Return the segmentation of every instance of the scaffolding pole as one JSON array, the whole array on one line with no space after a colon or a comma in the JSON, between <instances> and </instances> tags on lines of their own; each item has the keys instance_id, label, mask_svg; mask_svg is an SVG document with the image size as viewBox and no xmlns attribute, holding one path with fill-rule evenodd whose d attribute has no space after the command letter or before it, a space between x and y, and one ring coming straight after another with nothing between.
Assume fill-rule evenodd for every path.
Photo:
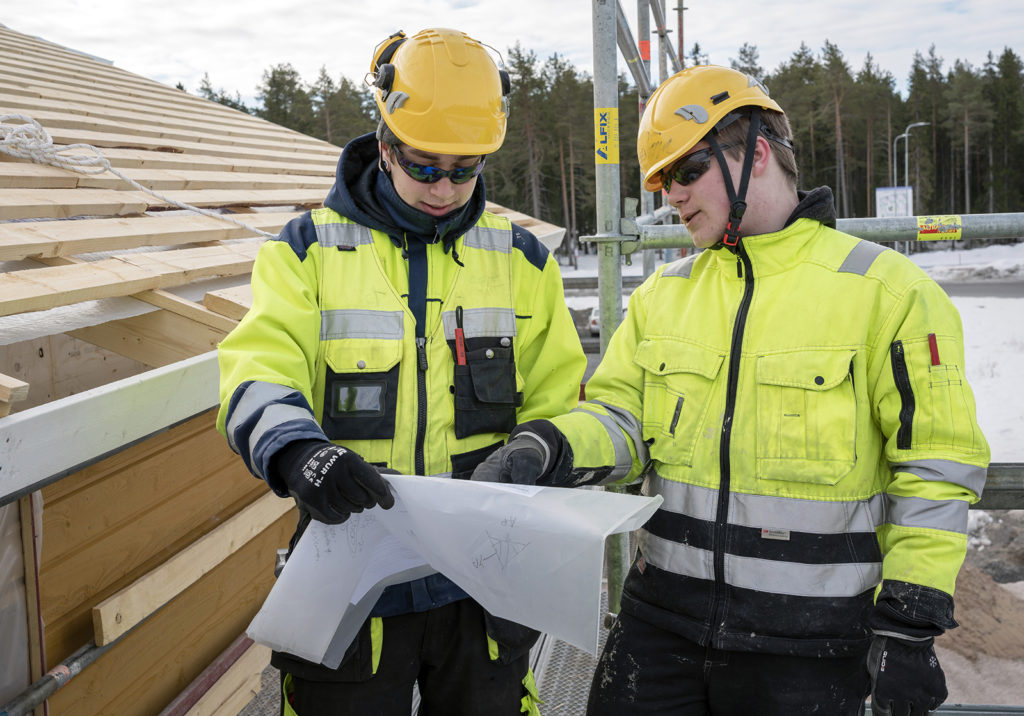
<instances>
[{"instance_id":1,"label":"scaffolding pole","mask_svg":"<svg viewBox=\"0 0 1024 716\"><path fill-rule=\"evenodd\" d=\"M592 0L593 14L594 93L595 123L596 223L599 233L618 234L620 219L620 184L616 34L617 30L617 12L621 12L617 0ZM601 353L605 351L609 339L621 320L621 288L622 284L620 243L613 241L598 243L598 268ZM630 560L628 534L618 534L606 538L606 571L608 578L608 612L614 615L618 614L623 582Z\"/></svg>"}]
</instances>

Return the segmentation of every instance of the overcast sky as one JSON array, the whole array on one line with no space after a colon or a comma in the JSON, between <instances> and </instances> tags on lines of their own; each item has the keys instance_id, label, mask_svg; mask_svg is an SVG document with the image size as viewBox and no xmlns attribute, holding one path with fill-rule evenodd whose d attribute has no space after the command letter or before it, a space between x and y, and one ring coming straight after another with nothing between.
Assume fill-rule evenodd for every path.
<instances>
[{"instance_id":1,"label":"overcast sky","mask_svg":"<svg viewBox=\"0 0 1024 716\"><path fill-rule=\"evenodd\" d=\"M275 64L290 63L308 83L314 81L322 65L336 81L340 75L359 82L368 69L373 46L393 32L441 26L460 29L504 53L518 41L542 60L557 52L588 73L593 65L591 0L336 0L332 2L281 2L277 0L249 0L243 4L201 0L46 0L24 3L0 0L0 24L113 62L116 66L170 85L180 83L194 93L205 71L214 85L251 102L264 71ZM712 63L728 65L745 41L758 47L761 66L770 71L789 58L804 41L817 55L826 39L839 46L852 70L859 70L870 51L878 65L898 78L897 89L905 94L906 79L915 49L925 54L933 43L947 70L959 58L981 68L990 50L997 57L1007 45L1019 55L1024 54L1024 2L1018 0L777 0L767 3L744 0L686 0L683 35L687 54L698 41ZM678 0L668 0L667 24L675 44ZM636 39L636 0L620 0ZM628 71L620 57L620 72Z\"/></svg>"}]
</instances>

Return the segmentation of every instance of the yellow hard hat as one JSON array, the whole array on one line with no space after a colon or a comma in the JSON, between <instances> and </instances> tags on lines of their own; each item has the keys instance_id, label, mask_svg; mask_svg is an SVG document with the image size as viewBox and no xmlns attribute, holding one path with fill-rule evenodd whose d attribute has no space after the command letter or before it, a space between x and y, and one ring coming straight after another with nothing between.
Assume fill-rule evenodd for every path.
<instances>
[{"instance_id":1,"label":"yellow hard hat","mask_svg":"<svg viewBox=\"0 0 1024 716\"><path fill-rule=\"evenodd\" d=\"M771 99L765 86L756 79L736 70L720 66L704 65L685 69L668 78L652 94L640 119L637 148L645 189L655 191L662 188L661 170L671 165L705 137L718 122L731 112L745 106L756 106L782 112L781 107Z\"/></svg>"},{"instance_id":2,"label":"yellow hard hat","mask_svg":"<svg viewBox=\"0 0 1024 716\"><path fill-rule=\"evenodd\" d=\"M504 98L509 86L508 74L499 68L483 45L460 31L442 28L424 29L409 38L398 32L377 46L372 62L374 97L383 121L402 142L422 151L444 154L467 155L489 154L500 147L505 137L507 112Z\"/></svg>"}]
</instances>

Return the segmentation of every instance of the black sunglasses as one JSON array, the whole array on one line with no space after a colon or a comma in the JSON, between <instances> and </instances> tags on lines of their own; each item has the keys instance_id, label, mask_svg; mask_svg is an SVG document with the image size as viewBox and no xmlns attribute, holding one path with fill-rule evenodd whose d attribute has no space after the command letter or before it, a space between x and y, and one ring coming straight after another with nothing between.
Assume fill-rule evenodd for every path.
<instances>
[{"instance_id":1,"label":"black sunglasses","mask_svg":"<svg viewBox=\"0 0 1024 716\"><path fill-rule=\"evenodd\" d=\"M481 157L481 161L473 165L465 167L457 167L450 170L444 170L434 166L416 163L407 158L400 149L394 147L394 155L397 162L407 175L416 181L429 184L438 182L443 178L448 177L453 184L463 184L478 176L483 170L486 159Z\"/></svg>"},{"instance_id":2,"label":"black sunglasses","mask_svg":"<svg viewBox=\"0 0 1024 716\"><path fill-rule=\"evenodd\" d=\"M672 183L676 182L683 186L687 186L698 179L707 172L711 165L712 151L709 147L685 156L674 165L662 171L663 190L670 191ZM724 151L738 145L732 144L720 145L720 150Z\"/></svg>"}]
</instances>

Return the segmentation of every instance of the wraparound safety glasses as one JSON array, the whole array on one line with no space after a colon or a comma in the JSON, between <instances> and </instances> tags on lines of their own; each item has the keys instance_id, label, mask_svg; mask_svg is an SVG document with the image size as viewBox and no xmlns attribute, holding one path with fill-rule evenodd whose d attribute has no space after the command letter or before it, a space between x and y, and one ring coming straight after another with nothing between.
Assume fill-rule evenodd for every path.
<instances>
[{"instance_id":1,"label":"wraparound safety glasses","mask_svg":"<svg viewBox=\"0 0 1024 716\"><path fill-rule=\"evenodd\" d=\"M705 148L685 156L674 165L662 171L663 190L670 191L672 183L676 182L683 186L687 186L701 177L710 167L713 156L711 148ZM734 144L720 145L720 150L724 151L738 145Z\"/></svg>"},{"instance_id":2,"label":"wraparound safety glasses","mask_svg":"<svg viewBox=\"0 0 1024 716\"><path fill-rule=\"evenodd\" d=\"M483 170L486 158L481 158L480 162L470 166L454 168L450 170L444 170L434 166L419 164L408 159L398 147L393 147L396 161L406 174L416 181L424 183L435 183L446 177L454 184L463 184L478 176Z\"/></svg>"}]
</instances>

